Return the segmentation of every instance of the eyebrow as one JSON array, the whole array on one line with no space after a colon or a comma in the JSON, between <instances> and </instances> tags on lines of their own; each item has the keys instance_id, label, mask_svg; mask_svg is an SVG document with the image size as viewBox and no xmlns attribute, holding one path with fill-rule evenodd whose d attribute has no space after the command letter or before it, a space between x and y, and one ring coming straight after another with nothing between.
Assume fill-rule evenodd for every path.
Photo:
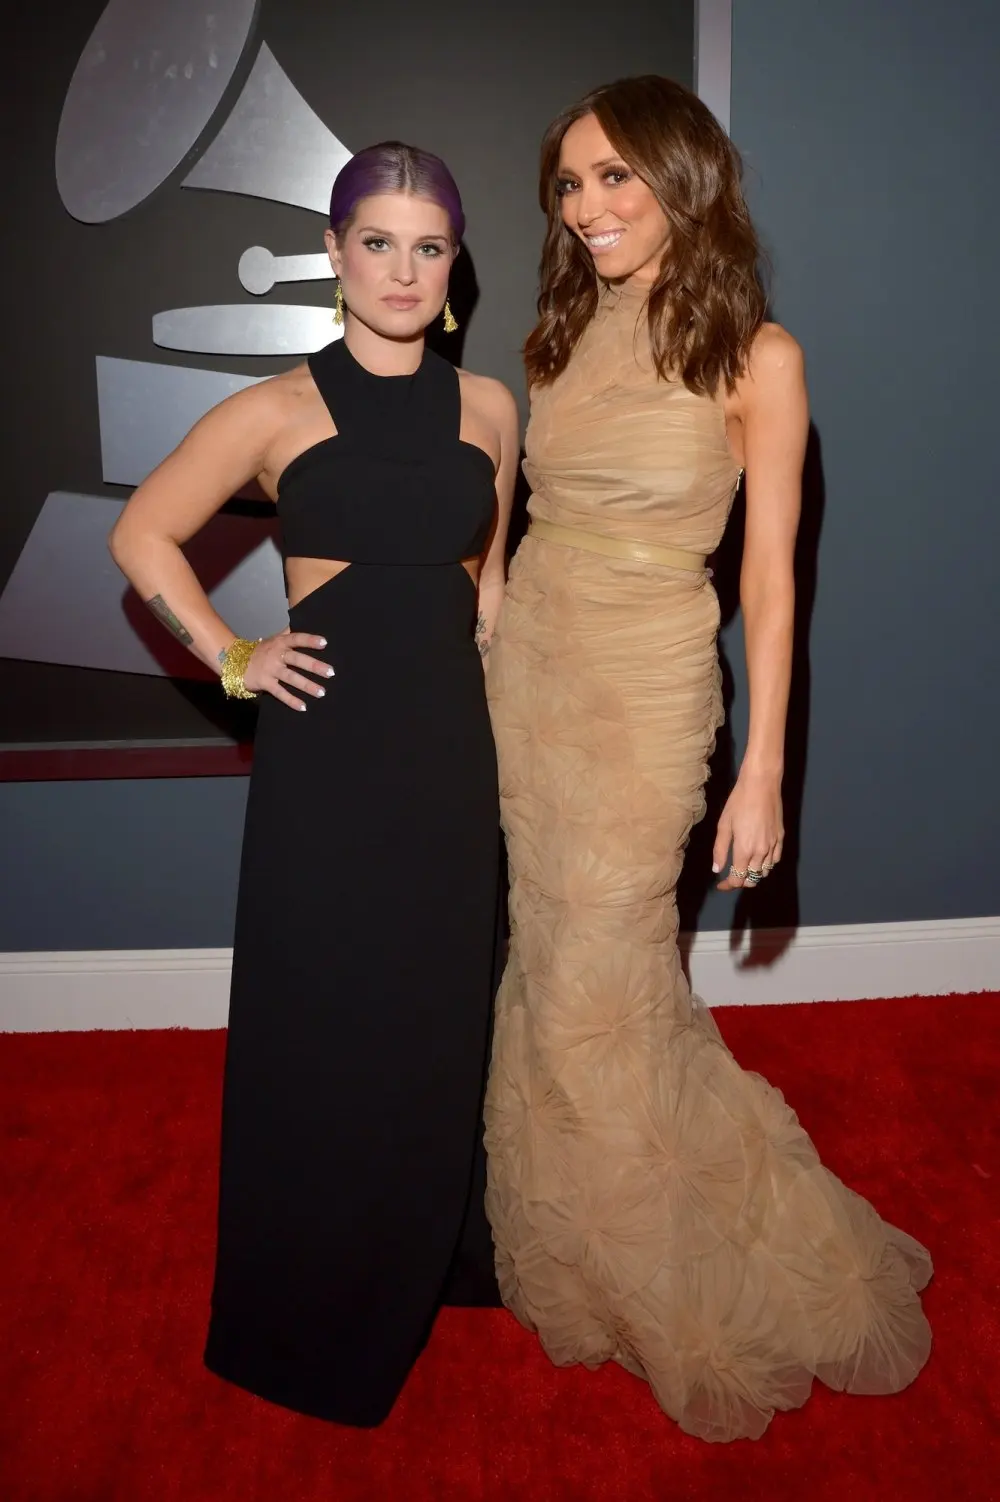
<instances>
[{"instance_id":1,"label":"eyebrow","mask_svg":"<svg viewBox=\"0 0 1000 1502\"><path fill-rule=\"evenodd\" d=\"M394 233L374 225L365 225L358 228L358 234L371 233L388 239L395 238ZM433 233L416 237L422 241L437 240L447 243L449 237L444 234Z\"/></svg>"},{"instance_id":2,"label":"eyebrow","mask_svg":"<svg viewBox=\"0 0 1000 1502\"><path fill-rule=\"evenodd\" d=\"M591 170L596 171L614 165L624 164L624 159L619 156L611 156L591 164ZM574 175L570 168L560 165L557 170L557 174L562 175Z\"/></svg>"}]
</instances>

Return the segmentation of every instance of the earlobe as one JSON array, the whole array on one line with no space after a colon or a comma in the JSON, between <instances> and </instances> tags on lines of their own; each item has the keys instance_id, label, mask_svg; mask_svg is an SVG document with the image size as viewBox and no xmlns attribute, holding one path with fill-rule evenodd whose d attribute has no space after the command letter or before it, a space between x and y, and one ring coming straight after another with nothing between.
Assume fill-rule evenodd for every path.
<instances>
[{"instance_id":1,"label":"earlobe","mask_svg":"<svg viewBox=\"0 0 1000 1502\"><path fill-rule=\"evenodd\" d=\"M331 229L327 229L324 234L324 242L334 275L339 278L341 273L342 259L337 243L336 237Z\"/></svg>"}]
</instances>

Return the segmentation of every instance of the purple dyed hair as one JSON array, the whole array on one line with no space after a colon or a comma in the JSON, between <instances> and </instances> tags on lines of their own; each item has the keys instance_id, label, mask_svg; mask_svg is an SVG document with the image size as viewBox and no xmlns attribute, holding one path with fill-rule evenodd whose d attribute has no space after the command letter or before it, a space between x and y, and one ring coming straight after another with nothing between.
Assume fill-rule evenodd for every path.
<instances>
[{"instance_id":1,"label":"purple dyed hair","mask_svg":"<svg viewBox=\"0 0 1000 1502\"><path fill-rule=\"evenodd\" d=\"M340 171L333 185L330 204L330 226L338 239L349 228L360 201L376 194L407 193L427 199L440 207L448 214L455 243L460 243L465 229L465 218L457 185L445 163L435 155L397 141L388 141L365 148L352 157Z\"/></svg>"}]
</instances>

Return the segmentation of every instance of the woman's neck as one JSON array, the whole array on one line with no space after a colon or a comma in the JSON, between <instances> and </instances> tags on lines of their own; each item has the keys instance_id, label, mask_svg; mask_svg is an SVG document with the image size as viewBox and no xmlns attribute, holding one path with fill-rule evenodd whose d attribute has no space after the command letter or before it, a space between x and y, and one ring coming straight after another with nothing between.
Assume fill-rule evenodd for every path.
<instances>
[{"instance_id":1,"label":"woman's neck","mask_svg":"<svg viewBox=\"0 0 1000 1502\"><path fill-rule=\"evenodd\" d=\"M425 341L423 331L413 339L401 340L389 339L373 330L348 312L343 336L349 352L359 364L375 375L394 376L412 375L419 369L423 358Z\"/></svg>"},{"instance_id":2,"label":"woman's neck","mask_svg":"<svg viewBox=\"0 0 1000 1502\"><path fill-rule=\"evenodd\" d=\"M640 304L648 298L652 285L652 281L640 280L636 275L622 280L605 283L608 296L613 303Z\"/></svg>"}]
</instances>

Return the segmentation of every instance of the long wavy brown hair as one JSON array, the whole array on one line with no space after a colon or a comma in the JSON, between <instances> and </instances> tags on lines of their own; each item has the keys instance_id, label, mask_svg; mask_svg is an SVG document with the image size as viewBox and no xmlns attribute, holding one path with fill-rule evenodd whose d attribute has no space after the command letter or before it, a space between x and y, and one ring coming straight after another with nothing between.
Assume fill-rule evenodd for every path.
<instances>
[{"instance_id":1,"label":"long wavy brown hair","mask_svg":"<svg viewBox=\"0 0 1000 1502\"><path fill-rule=\"evenodd\" d=\"M765 315L766 297L759 271L761 252L741 188L742 159L711 112L691 91L668 79L651 75L622 80L596 89L553 121L542 144L539 197L549 222L541 261L537 324L526 343L524 352L530 386L548 384L562 372L598 305L600 284L591 258L581 241L563 224L557 179L562 142L567 129L577 120L592 113L623 160L652 190L669 223L669 245L647 303L652 356L660 378L679 374L690 390L714 396L721 383L730 391L745 370L751 345Z\"/></svg>"}]
</instances>

